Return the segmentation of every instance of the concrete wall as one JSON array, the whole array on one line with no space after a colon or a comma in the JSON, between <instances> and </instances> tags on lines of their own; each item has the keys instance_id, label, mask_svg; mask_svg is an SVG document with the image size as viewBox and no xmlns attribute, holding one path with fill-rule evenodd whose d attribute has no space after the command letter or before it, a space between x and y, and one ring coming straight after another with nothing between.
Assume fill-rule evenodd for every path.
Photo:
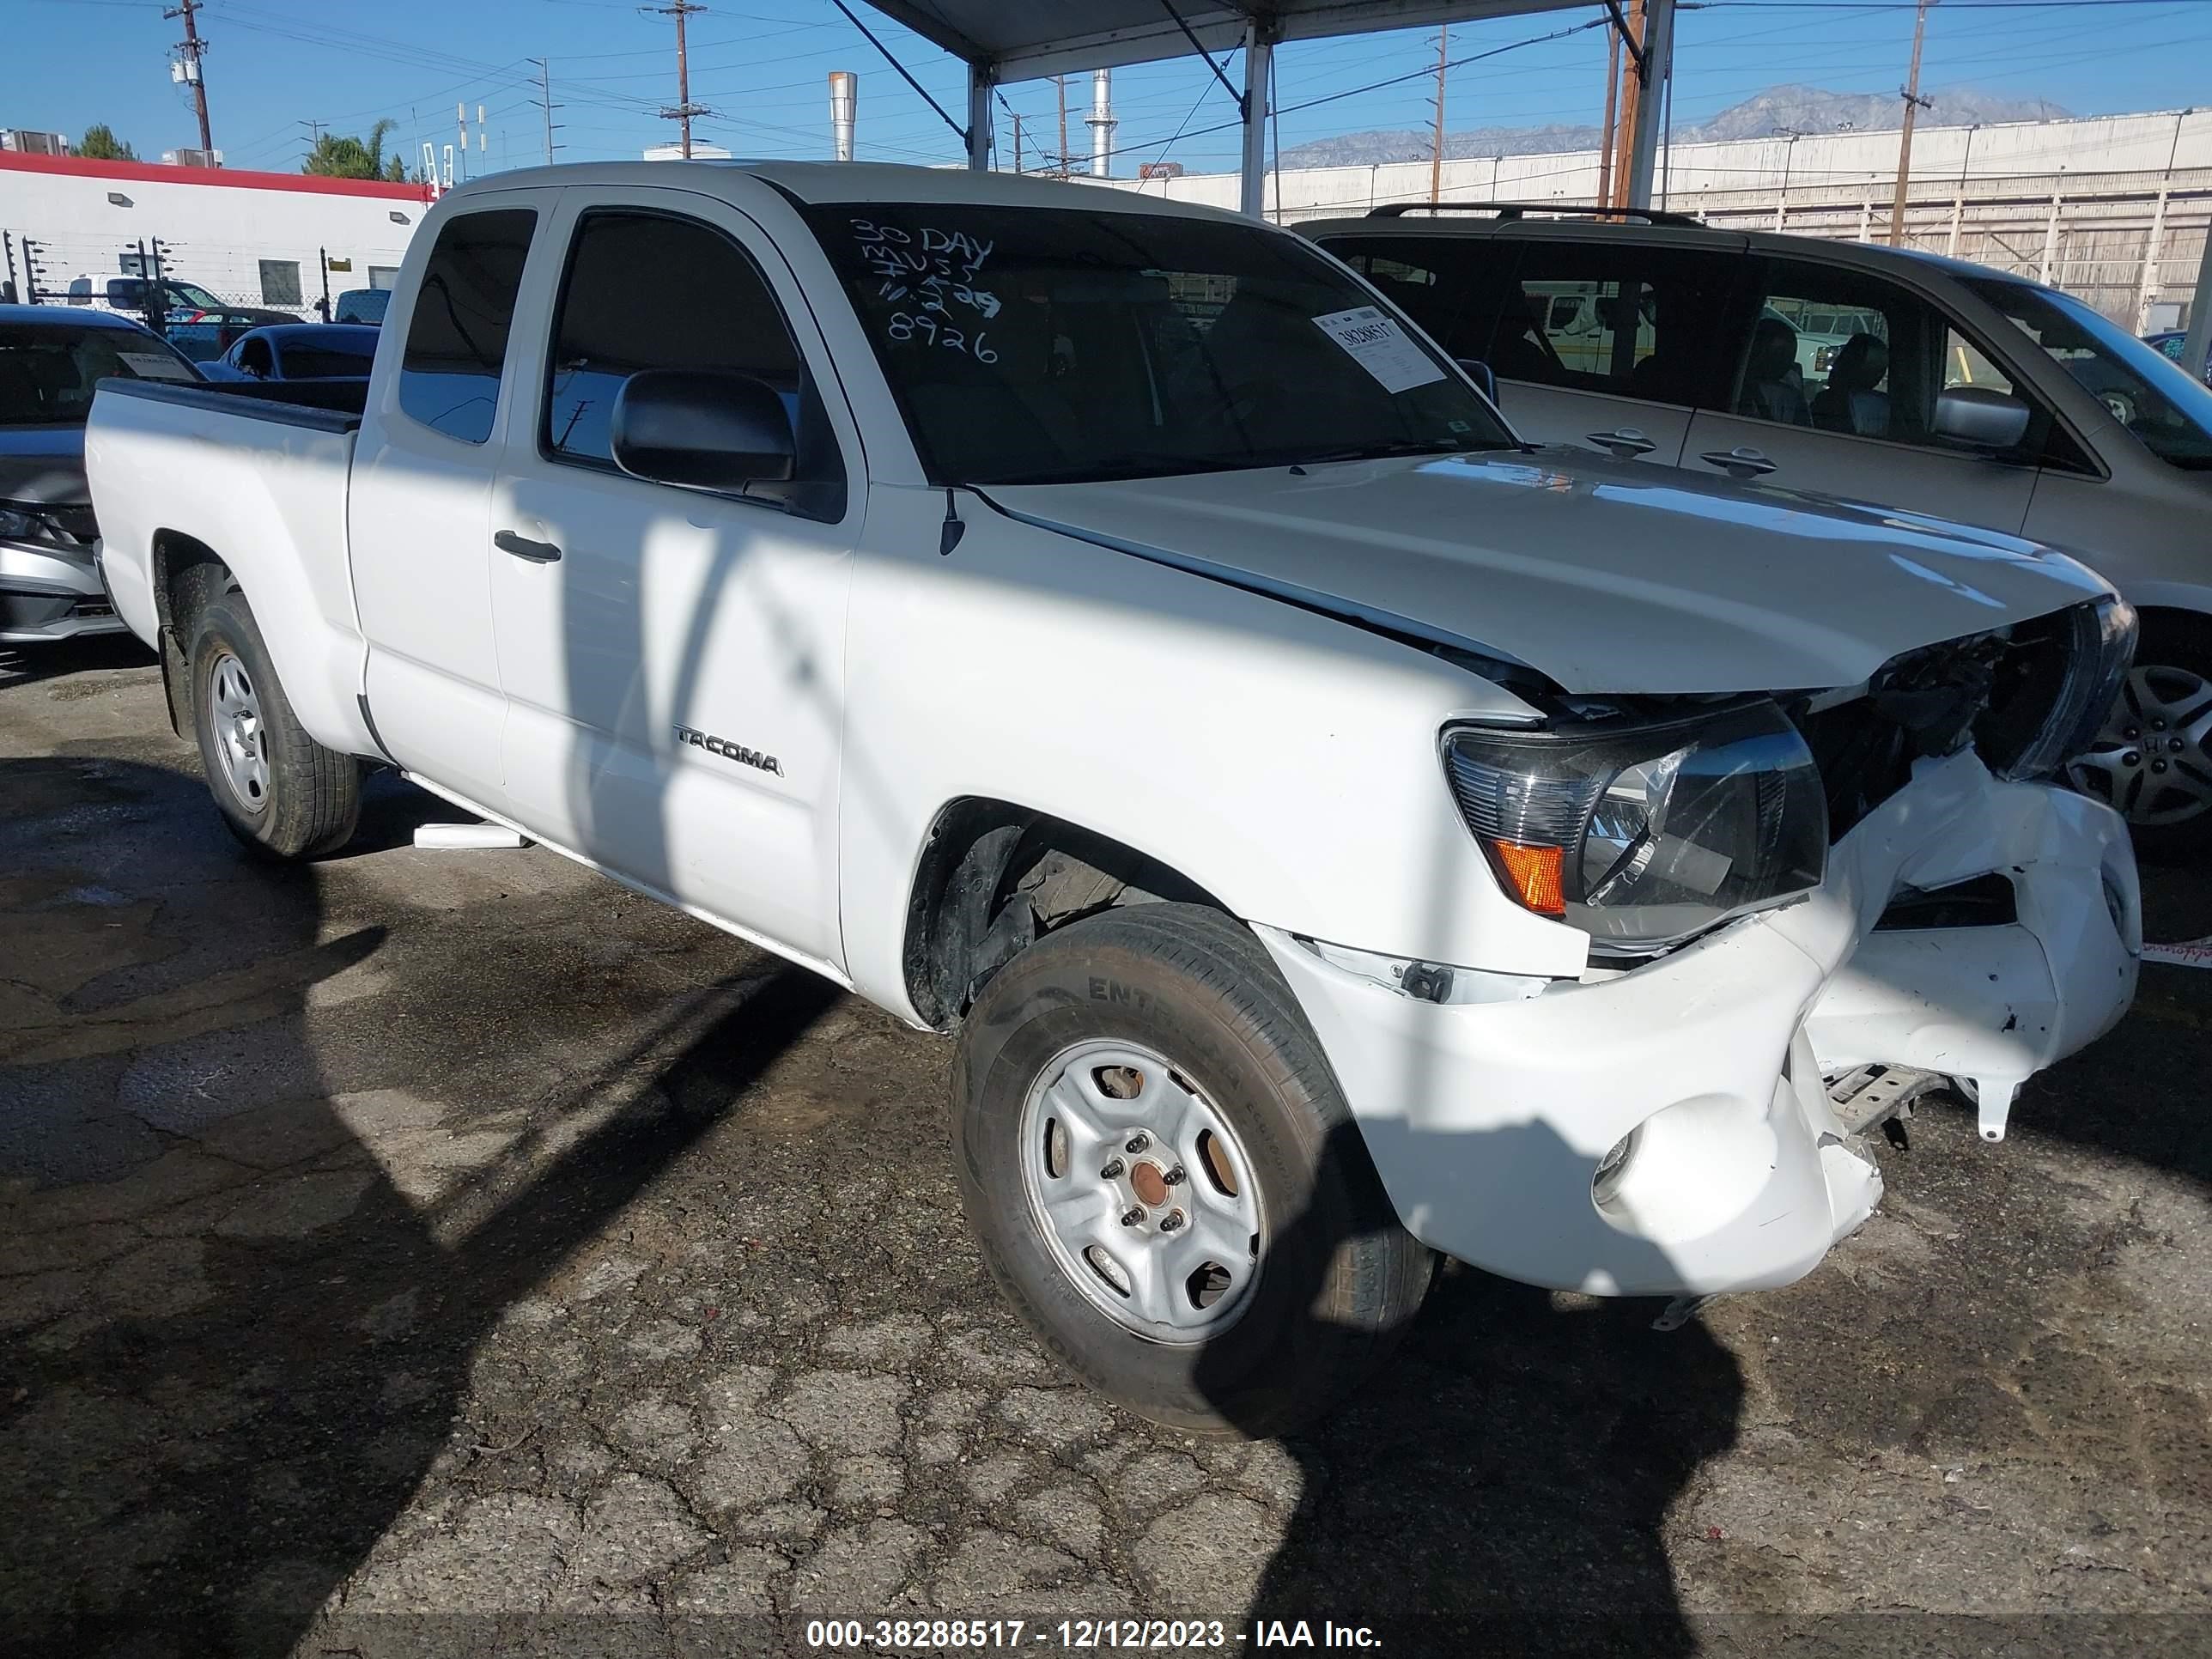
<instances>
[{"instance_id":1,"label":"concrete wall","mask_svg":"<svg viewBox=\"0 0 2212 1659\"><path fill-rule=\"evenodd\" d=\"M420 186L234 170L206 170L0 153L0 229L14 239L17 293L29 298L22 240L28 237L38 249L44 287L64 290L70 278L85 277L102 294L106 278L124 273L122 257L158 237L171 249L164 273L195 282L237 303L264 304L263 260L297 264L304 311L321 296L320 250L352 268L330 272L330 292L371 286L370 268L397 266L428 203Z\"/></svg>"},{"instance_id":2,"label":"concrete wall","mask_svg":"<svg viewBox=\"0 0 2212 1659\"><path fill-rule=\"evenodd\" d=\"M2078 120L1996 125L1974 129L1923 125L1916 131L1912 169L1917 184L1929 187L1960 179L1986 181L2065 173L2159 173L2168 167L2212 167L2212 108ZM1823 186L1894 185L1900 133L1894 130L1785 139L1779 137L1674 146L1664 156L1667 207L1696 212L1702 198L1752 190ZM1594 151L1453 160L1443 163L1443 199L1591 202L1598 187L1599 155ZM1271 177L1268 203L1286 219L1365 211L1376 205L1428 199L1431 164L1422 161L1376 166L1287 170ZM1111 179L1117 187L1234 209L1238 185L1234 174L1188 174L1173 179Z\"/></svg>"},{"instance_id":3,"label":"concrete wall","mask_svg":"<svg viewBox=\"0 0 2212 1659\"><path fill-rule=\"evenodd\" d=\"M2212 108L2078 120L1996 125L1978 128L1923 126L1916 131L1905 243L2043 280L2078 294L2123 325L2137 330L2183 325L2212 216ZM1843 240L1887 240L1900 133L1892 131L1674 146L1665 156L1663 206L1720 224ZM1395 202L1426 202L1431 167L1424 161L1366 167L1288 170L1270 178L1269 210L1285 222L1362 213ZM1589 152L1454 160L1443 163L1441 200L1589 203L1596 199L1599 155ZM1200 174L1169 179L1105 181L1122 189L1235 209L1239 197L1234 174Z\"/></svg>"}]
</instances>

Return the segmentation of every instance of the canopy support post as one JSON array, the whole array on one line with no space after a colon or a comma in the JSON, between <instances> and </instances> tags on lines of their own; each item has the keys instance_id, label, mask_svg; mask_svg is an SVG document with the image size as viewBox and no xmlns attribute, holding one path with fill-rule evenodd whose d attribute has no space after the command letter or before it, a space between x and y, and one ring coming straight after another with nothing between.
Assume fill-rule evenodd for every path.
<instances>
[{"instance_id":1,"label":"canopy support post","mask_svg":"<svg viewBox=\"0 0 2212 1659\"><path fill-rule=\"evenodd\" d=\"M1636 66L1640 81L1632 140L1626 205L1632 210L1647 210L1651 206L1667 88L1673 69L1675 0L1646 0L1644 40Z\"/></svg>"},{"instance_id":2,"label":"canopy support post","mask_svg":"<svg viewBox=\"0 0 2212 1659\"><path fill-rule=\"evenodd\" d=\"M1256 17L1247 22L1244 44L1246 86L1242 100L1242 142L1240 210L1249 216L1264 218L1267 161L1267 118L1272 83L1272 35Z\"/></svg>"},{"instance_id":3,"label":"canopy support post","mask_svg":"<svg viewBox=\"0 0 2212 1659\"><path fill-rule=\"evenodd\" d=\"M996 81L990 69L971 62L968 66L967 125L965 137L968 168L973 171L988 170L994 128L990 100Z\"/></svg>"}]
</instances>

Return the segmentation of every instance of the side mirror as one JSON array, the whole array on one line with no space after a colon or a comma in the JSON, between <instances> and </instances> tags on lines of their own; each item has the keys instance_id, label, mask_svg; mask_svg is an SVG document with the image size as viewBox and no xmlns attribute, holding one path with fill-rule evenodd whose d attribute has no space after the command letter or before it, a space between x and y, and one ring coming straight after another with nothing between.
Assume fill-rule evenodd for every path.
<instances>
[{"instance_id":1,"label":"side mirror","mask_svg":"<svg viewBox=\"0 0 2212 1659\"><path fill-rule=\"evenodd\" d=\"M1486 361L1474 358L1460 358L1455 360L1457 365L1494 405L1498 403L1498 396L1494 372Z\"/></svg>"},{"instance_id":2,"label":"side mirror","mask_svg":"<svg viewBox=\"0 0 2212 1659\"><path fill-rule=\"evenodd\" d=\"M630 374L615 399L610 420L612 458L623 472L648 481L717 489L737 489L748 483L790 481L795 470L795 439L782 396L757 377L723 370L651 369Z\"/></svg>"},{"instance_id":3,"label":"side mirror","mask_svg":"<svg viewBox=\"0 0 2212 1659\"><path fill-rule=\"evenodd\" d=\"M2015 395L1986 387L1961 386L1942 390L1936 400L1933 430L1937 437L1974 448L1993 452L2012 449L2023 441L2032 416L2028 405Z\"/></svg>"}]
</instances>

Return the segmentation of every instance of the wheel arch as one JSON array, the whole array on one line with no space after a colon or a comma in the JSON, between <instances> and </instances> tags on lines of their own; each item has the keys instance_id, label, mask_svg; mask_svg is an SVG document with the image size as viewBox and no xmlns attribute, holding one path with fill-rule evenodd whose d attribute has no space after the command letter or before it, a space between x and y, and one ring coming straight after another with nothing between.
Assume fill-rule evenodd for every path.
<instances>
[{"instance_id":1,"label":"wheel arch","mask_svg":"<svg viewBox=\"0 0 2212 1659\"><path fill-rule=\"evenodd\" d=\"M190 739L194 713L187 653L188 632L194 611L210 598L237 584L228 562L209 544L184 532L164 527L154 532L149 549L149 571L157 623L157 646L171 728L178 737Z\"/></svg>"},{"instance_id":2,"label":"wheel arch","mask_svg":"<svg viewBox=\"0 0 2212 1659\"><path fill-rule=\"evenodd\" d=\"M1229 907L1200 884L1150 854L1069 821L998 798L968 796L948 801L931 820L909 888L901 960L906 991L915 1011L935 1030L951 1030L988 981L1030 943L1070 921L1120 906L1159 901L1194 902L1230 915Z\"/></svg>"}]
</instances>

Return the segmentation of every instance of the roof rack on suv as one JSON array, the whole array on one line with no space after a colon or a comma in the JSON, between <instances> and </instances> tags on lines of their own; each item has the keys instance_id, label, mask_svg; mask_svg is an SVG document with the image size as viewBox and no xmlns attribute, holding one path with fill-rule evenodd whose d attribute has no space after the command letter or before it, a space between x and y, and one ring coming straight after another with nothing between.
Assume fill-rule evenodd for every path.
<instances>
[{"instance_id":1,"label":"roof rack on suv","mask_svg":"<svg viewBox=\"0 0 2212 1659\"><path fill-rule=\"evenodd\" d=\"M1696 228L1705 228L1704 222L1687 215L1649 209L1632 209L1562 204L1410 202L1390 204L1370 209L1365 217L1398 217L1412 213L1462 211L1492 213L1502 221L1520 220L1533 213L1612 217L1656 226Z\"/></svg>"}]
</instances>

